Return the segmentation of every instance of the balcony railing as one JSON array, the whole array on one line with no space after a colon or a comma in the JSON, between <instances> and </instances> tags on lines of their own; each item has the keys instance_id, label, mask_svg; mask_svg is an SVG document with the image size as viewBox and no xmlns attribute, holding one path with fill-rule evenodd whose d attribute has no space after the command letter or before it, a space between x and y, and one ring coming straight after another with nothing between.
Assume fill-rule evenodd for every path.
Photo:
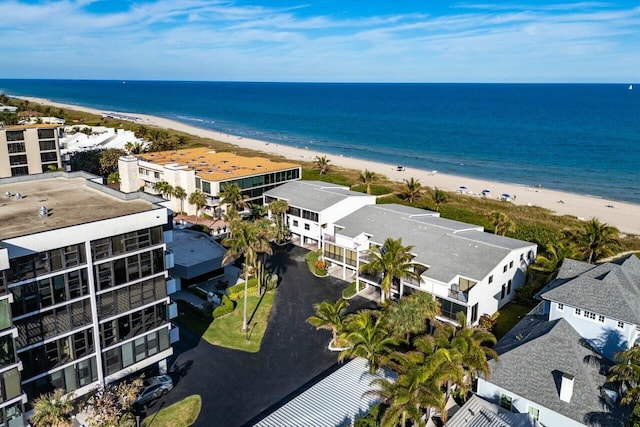
<instances>
[{"instance_id":1,"label":"balcony railing","mask_svg":"<svg viewBox=\"0 0 640 427\"><path fill-rule=\"evenodd\" d=\"M369 255L365 253L359 253L358 256L359 261L362 263L369 263L371 259L370 255Z\"/></svg>"},{"instance_id":2,"label":"balcony railing","mask_svg":"<svg viewBox=\"0 0 640 427\"><path fill-rule=\"evenodd\" d=\"M448 293L448 297L462 302L466 304L468 302L467 297L467 296L464 292L452 289L450 289Z\"/></svg>"},{"instance_id":3,"label":"balcony railing","mask_svg":"<svg viewBox=\"0 0 640 427\"><path fill-rule=\"evenodd\" d=\"M364 280L375 284L379 284L383 281L381 276L368 273L359 273L359 278Z\"/></svg>"},{"instance_id":4,"label":"balcony railing","mask_svg":"<svg viewBox=\"0 0 640 427\"><path fill-rule=\"evenodd\" d=\"M335 237L333 235L329 234L324 234L323 237L325 241L334 243L335 241Z\"/></svg>"},{"instance_id":5,"label":"balcony railing","mask_svg":"<svg viewBox=\"0 0 640 427\"><path fill-rule=\"evenodd\" d=\"M413 286L420 287L422 282L423 281L419 278L415 278L408 277L404 278L403 277L402 281L409 284Z\"/></svg>"}]
</instances>

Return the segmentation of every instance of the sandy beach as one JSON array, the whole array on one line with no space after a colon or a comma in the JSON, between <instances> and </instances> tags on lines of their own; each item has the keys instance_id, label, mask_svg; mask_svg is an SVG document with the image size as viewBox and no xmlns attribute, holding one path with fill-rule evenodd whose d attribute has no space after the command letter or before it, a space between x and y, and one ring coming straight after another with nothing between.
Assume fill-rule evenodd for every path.
<instances>
[{"instance_id":1,"label":"sandy beach","mask_svg":"<svg viewBox=\"0 0 640 427\"><path fill-rule=\"evenodd\" d=\"M511 203L544 207L553 211L559 215L572 215L584 220L595 217L608 224L615 226L624 233L640 234L640 205L601 198L521 185L476 179L407 167L402 171L397 171L397 165L387 164L343 156L334 155L304 148L297 148L223 133L192 126L176 121L158 117L134 113L120 112L116 113L141 119L136 123L171 129L263 152L282 156L294 161L312 161L317 156L325 156L330 160L330 164L352 169L361 170L368 169L396 181L401 181L412 177L419 180L425 186L436 187L449 191L458 191L461 186L466 187L466 192L479 196L483 190L491 190L487 197L497 198L504 194L512 195ZM21 97L32 102L93 113L99 115L106 112L86 107L59 103L39 98Z\"/></svg>"}]
</instances>

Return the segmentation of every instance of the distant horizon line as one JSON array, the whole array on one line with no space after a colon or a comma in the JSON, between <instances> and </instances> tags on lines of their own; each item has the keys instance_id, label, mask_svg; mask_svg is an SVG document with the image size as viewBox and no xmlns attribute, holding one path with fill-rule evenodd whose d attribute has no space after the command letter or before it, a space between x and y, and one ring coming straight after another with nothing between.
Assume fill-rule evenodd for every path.
<instances>
[{"instance_id":1,"label":"distant horizon line","mask_svg":"<svg viewBox=\"0 0 640 427\"><path fill-rule=\"evenodd\" d=\"M368 82L332 81L279 81L225 80L171 80L149 79L101 79L79 78L75 79L71 78L8 78L0 77L0 81L54 81L77 82L101 82L144 83L158 82L181 83L216 83L261 84L310 84L343 85L355 85L359 84L366 85L623 85L636 84L633 81L621 82L481 82L448 82L444 81L438 82L395 82L373 81Z\"/></svg>"}]
</instances>

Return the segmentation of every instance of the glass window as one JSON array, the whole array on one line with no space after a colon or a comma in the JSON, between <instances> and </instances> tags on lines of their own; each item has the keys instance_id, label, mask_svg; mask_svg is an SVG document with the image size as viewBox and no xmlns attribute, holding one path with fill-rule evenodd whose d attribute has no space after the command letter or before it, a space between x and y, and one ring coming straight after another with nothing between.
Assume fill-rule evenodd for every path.
<instances>
[{"instance_id":1,"label":"glass window","mask_svg":"<svg viewBox=\"0 0 640 427\"><path fill-rule=\"evenodd\" d=\"M0 330L6 329L12 326L9 300L6 298L0 301Z\"/></svg>"},{"instance_id":2,"label":"glass window","mask_svg":"<svg viewBox=\"0 0 640 427\"><path fill-rule=\"evenodd\" d=\"M142 338L138 338L134 341L135 349L135 356L136 362L138 362L142 360L146 357L145 338L143 336Z\"/></svg>"},{"instance_id":3,"label":"glass window","mask_svg":"<svg viewBox=\"0 0 640 427\"><path fill-rule=\"evenodd\" d=\"M73 365L64 369L65 382L67 387L66 392L70 392L76 389L77 387L77 376L76 367Z\"/></svg>"},{"instance_id":4,"label":"glass window","mask_svg":"<svg viewBox=\"0 0 640 427\"><path fill-rule=\"evenodd\" d=\"M22 153L26 152L25 143L23 142L18 142L14 143L11 143L7 144L9 154Z\"/></svg>"},{"instance_id":5,"label":"glass window","mask_svg":"<svg viewBox=\"0 0 640 427\"><path fill-rule=\"evenodd\" d=\"M41 162L53 162L57 161L57 152L43 152L40 154Z\"/></svg>"},{"instance_id":6,"label":"glass window","mask_svg":"<svg viewBox=\"0 0 640 427\"><path fill-rule=\"evenodd\" d=\"M167 329L163 329L158 332L159 338L159 350L162 351L166 350L170 346L169 339L169 330Z\"/></svg>"},{"instance_id":7,"label":"glass window","mask_svg":"<svg viewBox=\"0 0 640 427\"><path fill-rule=\"evenodd\" d=\"M14 347L14 341L12 335L8 334L0 337L0 368L10 365L16 362Z\"/></svg>"},{"instance_id":8,"label":"glass window","mask_svg":"<svg viewBox=\"0 0 640 427\"><path fill-rule=\"evenodd\" d=\"M55 140L40 140L39 143L40 149L41 151L56 150L56 145Z\"/></svg>"},{"instance_id":9,"label":"glass window","mask_svg":"<svg viewBox=\"0 0 640 427\"><path fill-rule=\"evenodd\" d=\"M500 406L508 410L512 410L512 397L503 393L501 393L500 402Z\"/></svg>"},{"instance_id":10,"label":"glass window","mask_svg":"<svg viewBox=\"0 0 640 427\"><path fill-rule=\"evenodd\" d=\"M121 364L120 355L120 348L115 348L105 352L105 364L107 376L108 375L112 374L118 371L122 368Z\"/></svg>"},{"instance_id":11,"label":"glass window","mask_svg":"<svg viewBox=\"0 0 640 427\"><path fill-rule=\"evenodd\" d=\"M538 420L539 418L539 414L540 410L539 409L532 406L528 406L528 412L532 417L534 420Z\"/></svg>"},{"instance_id":12,"label":"glass window","mask_svg":"<svg viewBox=\"0 0 640 427\"><path fill-rule=\"evenodd\" d=\"M38 138L41 139L50 139L55 138L54 129L38 129Z\"/></svg>"},{"instance_id":13,"label":"glass window","mask_svg":"<svg viewBox=\"0 0 640 427\"><path fill-rule=\"evenodd\" d=\"M18 155L13 155L9 156L9 162L11 166L23 165L27 164L27 156L23 154L16 154Z\"/></svg>"},{"instance_id":14,"label":"glass window","mask_svg":"<svg viewBox=\"0 0 640 427\"><path fill-rule=\"evenodd\" d=\"M147 345L148 355L149 357L157 353L158 351L158 344L157 333L152 333L147 336Z\"/></svg>"},{"instance_id":15,"label":"glass window","mask_svg":"<svg viewBox=\"0 0 640 427\"><path fill-rule=\"evenodd\" d=\"M617 327L621 329L624 329L624 322L620 321L617 322Z\"/></svg>"},{"instance_id":16,"label":"glass window","mask_svg":"<svg viewBox=\"0 0 640 427\"><path fill-rule=\"evenodd\" d=\"M7 130L6 133L6 138L8 142L16 141L20 141L24 140L24 131L22 130L12 130L14 131Z\"/></svg>"},{"instance_id":17,"label":"glass window","mask_svg":"<svg viewBox=\"0 0 640 427\"><path fill-rule=\"evenodd\" d=\"M131 341L126 343L121 347L122 351L122 365L123 367L127 367L133 364L134 362L134 351L133 345L134 343L135 342Z\"/></svg>"},{"instance_id":18,"label":"glass window","mask_svg":"<svg viewBox=\"0 0 640 427\"><path fill-rule=\"evenodd\" d=\"M95 361L95 357L90 358L92 359L82 361L77 364L77 375L79 380L77 384L81 387L86 385L90 383L95 380L96 376Z\"/></svg>"},{"instance_id":19,"label":"glass window","mask_svg":"<svg viewBox=\"0 0 640 427\"><path fill-rule=\"evenodd\" d=\"M563 311L564 307L564 304L560 303L558 303L558 309L559 311Z\"/></svg>"},{"instance_id":20,"label":"glass window","mask_svg":"<svg viewBox=\"0 0 640 427\"><path fill-rule=\"evenodd\" d=\"M6 415L7 427L22 427L27 424L24 421L22 404L23 403L19 402L15 404L6 408Z\"/></svg>"},{"instance_id":21,"label":"glass window","mask_svg":"<svg viewBox=\"0 0 640 427\"><path fill-rule=\"evenodd\" d=\"M17 368L15 368L10 370L3 373L3 382L4 400L9 400L19 396L22 392L19 372Z\"/></svg>"}]
</instances>

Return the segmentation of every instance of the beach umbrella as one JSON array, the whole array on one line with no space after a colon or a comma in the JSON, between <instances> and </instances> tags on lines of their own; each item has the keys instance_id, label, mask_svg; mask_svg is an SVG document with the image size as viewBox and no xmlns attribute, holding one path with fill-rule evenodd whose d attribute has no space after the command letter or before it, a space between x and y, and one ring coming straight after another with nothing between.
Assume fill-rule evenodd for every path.
<instances>
[{"instance_id":1,"label":"beach umbrella","mask_svg":"<svg viewBox=\"0 0 640 427\"><path fill-rule=\"evenodd\" d=\"M467 190L467 187L465 186L459 186L458 189L461 190Z\"/></svg>"},{"instance_id":2,"label":"beach umbrella","mask_svg":"<svg viewBox=\"0 0 640 427\"><path fill-rule=\"evenodd\" d=\"M481 192L484 193L489 193L492 191L488 189L485 189Z\"/></svg>"},{"instance_id":3,"label":"beach umbrella","mask_svg":"<svg viewBox=\"0 0 640 427\"><path fill-rule=\"evenodd\" d=\"M511 198L511 195L507 193L503 193L501 196L504 198Z\"/></svg>"}]
</instances>

